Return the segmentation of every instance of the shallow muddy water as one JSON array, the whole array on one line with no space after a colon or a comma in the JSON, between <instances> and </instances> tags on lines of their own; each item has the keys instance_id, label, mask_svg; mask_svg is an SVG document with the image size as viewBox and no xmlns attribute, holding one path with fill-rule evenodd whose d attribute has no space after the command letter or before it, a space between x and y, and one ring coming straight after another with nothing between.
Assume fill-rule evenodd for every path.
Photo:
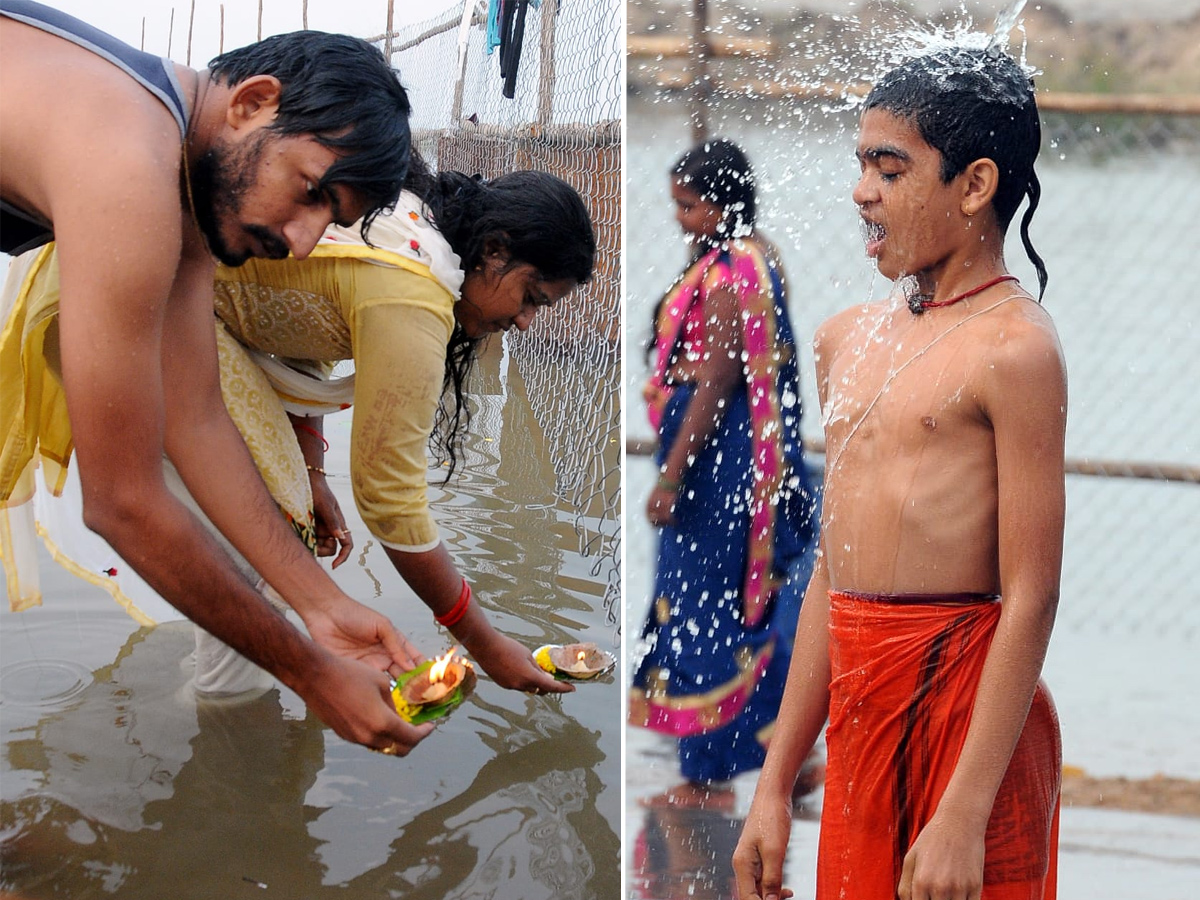
<instances>
[{"instance_id":1,"label":"shallow muddy water","mask_svg":"<svg viewBox=\"0 0 1200 900\"><path fill-rule=\"evenodd\" d=\"M344 742L314 719L286 688L244 702L197 702L189 684L190 623L176 621L140 629L102 592L46 563L45 606L22 614L0 613L0 713L3 735L0 794L1 888L22 897L254 898L616 898L620 890L620 686L611 674L557 699L502 690L482 674L474 694L405 760L382 756ZM484 361L476 422L462 478L430 491L445 540L496 626L532 648L545 644L587 639L611 651L620 639L604 607L611 565L581 554L576 511L556 499L552 464L518 372L492 351ZM351 595L387 614L428 656L443 651L450 639L401 580L355 514L348 478L349 415L326 421L333 446L326 464L359 545L334 577ZM617 378L615 369L592 376Z\"/></svg>"}]
</instances>

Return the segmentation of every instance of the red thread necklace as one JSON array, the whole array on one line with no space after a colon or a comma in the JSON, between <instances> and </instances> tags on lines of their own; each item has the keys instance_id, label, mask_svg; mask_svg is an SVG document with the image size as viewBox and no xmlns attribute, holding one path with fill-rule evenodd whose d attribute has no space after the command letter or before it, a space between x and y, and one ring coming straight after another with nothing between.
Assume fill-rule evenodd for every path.
<instances>
[{"instance_id":1,"label":"red thread necklace","mask_svg":"<svg viewBox=\"0 0 1200 900\"><path fill-rule=\"evenodd\" d=\"M920 300L919 304L922 311L933 308L947 307L976 295L993 286L1005 281L1018 281L1017 277L1010 274L1005 274L990 280L972 289L941 301Z\"/></svg>"}]
</instances>

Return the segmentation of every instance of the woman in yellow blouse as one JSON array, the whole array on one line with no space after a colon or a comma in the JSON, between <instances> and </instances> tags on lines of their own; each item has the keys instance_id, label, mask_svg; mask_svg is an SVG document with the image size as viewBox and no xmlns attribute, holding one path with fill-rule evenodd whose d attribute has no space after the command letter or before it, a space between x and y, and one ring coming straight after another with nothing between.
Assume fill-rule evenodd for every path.
<instances>
[{"instance_id":1,"label":"woman in yellow blouse","mask_svg":"<svg viewBox=\"0 0 1200 900\"><path fill-rule=\"evenodd\" d=\"M596 243L586 208L573 188L552 175L526 170L483 182L454 172L434 175L418 163L395 211L371 224L369 247L356 228L332 227L307 260L259 260L218 272L216 313L238 346L269 355L295 372L307 363L354 359L352 384L277 371L276 393L290 416L304 465L290 464L287 470L309 473L319 553L344 561L352 544L324 472L320 415L353 400L350 475L360 516L406 582L492 678L506 688L556 693L568 689L535 665L530 650L492 627L441 541L427 502L427 447L432 439L454 467L456 446L466 425L463 386L479 340L491 333L528 327L541 307L554 305L591 276ZM252 428L245 429L253 453Z\"/></svg>"}]
</instances>

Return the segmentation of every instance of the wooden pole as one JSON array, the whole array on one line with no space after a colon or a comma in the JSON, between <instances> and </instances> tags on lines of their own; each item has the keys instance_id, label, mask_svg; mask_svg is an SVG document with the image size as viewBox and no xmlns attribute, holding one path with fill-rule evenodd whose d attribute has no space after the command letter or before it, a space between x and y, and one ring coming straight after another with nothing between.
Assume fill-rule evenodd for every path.
<instances>
[{"instance_id":1,"label":"wooden pole","mask_svg":"<svg viewBox=\"0 0 1200 900\"><path fill-rule=\"evenodd\" d=\"M708 102L711 91L708 66L709 48L707 30L708 7L707 0L694 0L692 52L694 71L690 115L693 143L698 143L707 137L708 129Z\"/></svg>"},{"instance_id":2,"label":"wooden pole","mask_svg":"<svg viewBox=\"0 0 1200 900\"><path fill-rule=\"evenodd\" d=\"M302 7L302 27L304 30L308 30L308 0L303 0Z\"/></svg>"},{"instance_id":3,"label":"wooden pole","mask_svg":"<svg viewBox=\"0 0 1200 900\"><path fill-rule=\"evenodd\" d=\"M551 123L553 110L553 96L556 79L554 40L555 35L558 3L552 1L541 4L540 76L539 81L537 122L544 127Z\"/></svg>"},{"instance_id":4,"label":"wooden pole","mask_svg":"<svg viewBox=\"0 0 1200 900\"><path fill-rule=\"evenodd\" d=\"M388 0L385 45L385 57L389 65L391 64L392 55L393 33L394 9L394 0Z\"/></svg>"},{"instance_id":5,"label":"wooden pole","mask_svg":"<svg viewBox=\"0 0 1200 900\"><path fill-rule=\"evenodd\" d=\"M191 66L191 58L193 38L194 28L195 0L191 0L191 4L189 20L188 37L186 56L186 65Z\"/></svg>"}]
</instances>

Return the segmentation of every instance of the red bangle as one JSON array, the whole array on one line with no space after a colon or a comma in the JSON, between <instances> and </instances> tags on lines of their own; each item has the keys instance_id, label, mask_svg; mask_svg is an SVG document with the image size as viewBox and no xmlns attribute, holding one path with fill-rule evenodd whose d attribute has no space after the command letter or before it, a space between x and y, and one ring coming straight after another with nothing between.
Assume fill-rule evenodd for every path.
<instances>
[{"instance_id":1,"label":"red bangle","mask_svg":"<svg viewBox=\"0 0 1200 900\"><path fill-rule=\"evenodd\" d=\"M327 452L330 448L329 442L322 433L318 431L309 425L297 422L293 422L293 428L297 431L304 431L316 437L322 442L323 450Z\"/></svg>"},{"instance_id":2,"label":"red bangle","mask_svg":"<svg viewBox=\"0 0 1200 900\"><path fill-rule=\"evenodd\" d=\"M466 613L473 595L467 579L463 576L462 583L462 589L459 599L451 609L439 616L435 616L435 620L438 624L448 628L452 627L460 621Z\"/></svg>"}]
</instances>

